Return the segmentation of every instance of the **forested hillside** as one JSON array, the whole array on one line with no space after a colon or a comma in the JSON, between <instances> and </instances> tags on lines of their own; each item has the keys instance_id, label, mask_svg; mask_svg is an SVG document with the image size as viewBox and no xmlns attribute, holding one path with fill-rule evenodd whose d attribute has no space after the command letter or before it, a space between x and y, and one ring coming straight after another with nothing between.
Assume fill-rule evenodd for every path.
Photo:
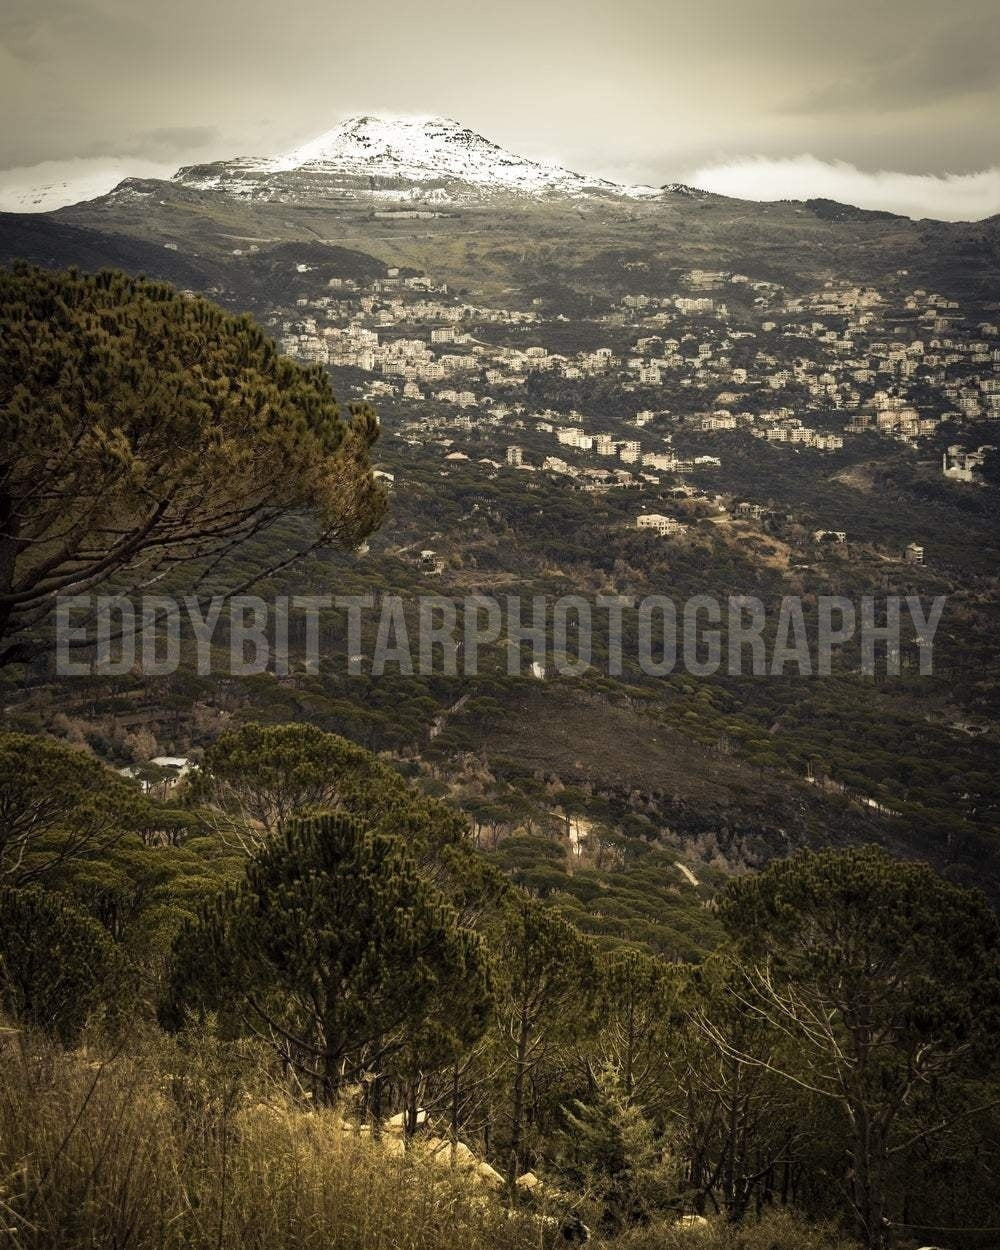
<instances>
[{"instance_id":1,"label":"forested hillside","mask_svg":"<svg viewBox=\"0 0 1000 1250\"><path fill-rule=\"evenodd\" d=\"M530 375L515 385L547 414L530 426L502 376L480 424L450 401L423 417L394 392L377 418L356 365L291 360L256 322L156 280L19 266L0 272L5 352L0 367L0 1222L12 1247L412 1247L597 1245L639 1250L913 1250L933 1237L965 1250L997 1243L1000 987L994 697L995 485L938 481L916 445L888 454L875 427L831 462L823 449L641 411L677 465L590 491L585 465L519 471L509 443L537 460L583 394L622 443L635 401L609 380ZM792 597L813 630L823 597L873 592L949 599L929 674L916 627L870 672L859 671L859 640L838 649L828 672L651 671L640 664L644 596L752 596L774 613ZM421 662L422 597L451 606L465 646L485 595L625 598L621 632L595 630L587 671L567 671L548 621L533 646L498 628L468 672ZM300 261L280 248L245 265L290 302L299 265L334 265L363 287L389 271L351 246ZM277 666L248 664L241 595L265 606L319 596L313 617L284 615ZM935 554L925 565L903 557L898 544L933 519ZM180 602L188 613L175 638L155 639L156 618ZM732 617L719 621L719 655L729 655ZM63 599L88 615L70 631ZM383 663L390 615L397 658ZM577 334L561 312L547 330ZM851 543L835 538L850 507ZM774 615L759 640L776 647Z\"/></svg>"},{"instance_id":2,"label":"forested hillside","mask_svg":"<svg viewBox=\"0 0 1000 1250\"><path fill-rule=\"evenodd\" d=\"M614 888L595 870L540 881L518 873L514 838L498 866L476 849L465 821L362 748L304 725L249 726L220 735L197 774L165 804L145 798L75 749L13 734L0 739L0 807L4 813L0 918L7 1025L2 1052L6 1216L14 1246L110 1244L134 1226L150 1246L260 1244L286 1211L294 1246L369 1244L381 1217L406 1221L402 1245L447 1245L466 1227L483 1239L573 1237L579 1220L608 1244L659 1244L838 1246L836 1223L869 1247L906 1243L908 1226L986 1223L995 1203L994 1036L1000 1001L996 919L982 898L875 850L803 853L722 888L708 911L651 893L634 868ZM645 898L650 923L624 942L586 920L610 906ZM686 957L653 954L670 908L688 937ZM248 1187L255 1166L269 1177L260 1193ZM409 1215L402 1194L423 1194Z\"/></svg>"}]
</instances>

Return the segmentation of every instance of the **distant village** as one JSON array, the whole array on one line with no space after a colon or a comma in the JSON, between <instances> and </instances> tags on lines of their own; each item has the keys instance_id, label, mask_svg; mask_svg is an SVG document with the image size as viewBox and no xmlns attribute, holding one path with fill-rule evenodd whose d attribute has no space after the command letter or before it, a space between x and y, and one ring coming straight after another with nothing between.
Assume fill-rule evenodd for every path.
<instances>
[{"instance_id":1,"label":"distant village","mask_svg":"<svg viewBox=\"0 0 1000 1250\"><path fill-rule=\"evenodd\" d=\"M779 285L737 273L691 269L679 280L680 291L625 294L614 307L584 318L545 308L519 309L477 306L458 299L427 275L391 268L367 284L351 278L330 279L325 294L299 297L293 308L276 309L271 322L285 352L307 361L359 370L369 376L367 397L397 403L405 417L392 425L391 438L440 449L443 471L456 462L476 463L487 475L508 472L551 474L586 492L639 488L722 465L721 454L680 454L672 444L681 431L706 436L738 429L781 449L832 455L863 434L918 448L946 423L963 436L940 454L941 474L950 481L974 485L998 440L991 433L1000 417L1000 329L994 321L968 321L957 301L923 289L906 290L905 273L896 274L899 293L889 297L871 287L832 281L805 295L788 295ZM576 385L585 380L612 382L621 395L669 389L671 404L663 409L635 406L629 418L610 421L595 413L532 406L522 398L532 375ZM546 338L546 329L561 329L583 319L609 344L566 353L538 344L496 342L498 327L511 337ZM723 498L688 485L680 490L709 504L714 512L753 522L769 518L763 505ZM493 427L508 441L501 461L462 448L463 433ZM640 511L635 528L668 537L683 534L686 525L674 517ZM844 542L845 531L818 531L816 541ZM922 563L923 545L913 542L905 558ZM548 439L552 452L537 450Z\"/></svg>"}]
</instances>

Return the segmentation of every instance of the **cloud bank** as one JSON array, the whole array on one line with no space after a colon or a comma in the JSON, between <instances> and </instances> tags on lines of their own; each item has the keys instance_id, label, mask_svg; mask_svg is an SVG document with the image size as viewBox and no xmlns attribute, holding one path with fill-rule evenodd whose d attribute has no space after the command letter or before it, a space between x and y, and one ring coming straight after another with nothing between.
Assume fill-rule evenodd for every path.
<instances>
[{"instance_id":1,"label":"cloud bank","mask_svg":"<svg viewBox=\"0 0 1000 1250\"><path fill-rule=\"evenodd\" d=\"M914 218L926 217L954 221L974 221L1000 213L1000 165L972 174L911 174L889 171L866 172L847 162L822 160L807 154L788 158L748 157L701 167L682 175L685 183L731 197L764 201L791 199L826 198L864 208L889 211Z\"/></svg>"},{"instance_id":2,"label":"cloud bank","mask_svg":"<svg viewBox=\"0 0 1000 1250\"><path fill-rule=\"evenodd\" d=\"M168 164L142 159L117 160L106 156L43 162L32 166L16 167L0 171L0 211L25 213L45 212L93 198L107 193L126 177L153 178L170 178L177 168L176 161Z\"/></svg>"}]
</instances>

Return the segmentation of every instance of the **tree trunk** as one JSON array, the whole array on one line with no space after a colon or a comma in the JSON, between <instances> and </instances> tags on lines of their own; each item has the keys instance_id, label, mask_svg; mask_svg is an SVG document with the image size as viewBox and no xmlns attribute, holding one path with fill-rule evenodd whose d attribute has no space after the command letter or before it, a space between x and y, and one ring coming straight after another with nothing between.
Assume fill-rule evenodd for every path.
<instances>
[{"instance_id":1,"label":"tree trunk","mask_svg":"<svg viewBox=\"0 0 1000 1250\"><path fill-rule=\"evenodd\" d=\"M887 1156L880 1128L872 1122L867 1106L854 1107L854 1138L853 1201L866 1250L887 1250L890 1244L889 1231L885 1217L885 1175Z\"/></svg>"},{"instance_id":2,"label":"tree trunk","mask_svg":"<svg viewBox=\"0 0 1000 1250\"><path fill-rule=\"evenodd\" d=\"M379 1140L382 1136L384 1078L380 1072L375 1072L371 1082L370 1093L369 1110L371 1125L372 1140Z\"/></svg>"},{"instance_id":3,"label":"tree trunk","mask_svg":"<svg viewBox=\"0 0 1000 1250\"><path fill-rule=\"evenodd\" d=\"M512 1115L510 1150L507 1172L507 1183L512 1196L519 1171L522 1144L524 1109L524 1085L527 1073L527 1055L530 1031L530 1025L522 1013L518 1035L513 1086Z\"/></svg>"},{"instance_id":4,"label":"tree trunk","mask_svg":"<svg viewBox=\"0 0 1000 1250\"><path fill-rule=\"evenodd\" d=\"M457 1062L453 1065L452 1072L450 1107L450 1122L449 1129L451 1164L454 1168L457 1161L457 1153L459 1118L460 1088L460 1079L459 1066Z\"/></svg>"}]
</instances>

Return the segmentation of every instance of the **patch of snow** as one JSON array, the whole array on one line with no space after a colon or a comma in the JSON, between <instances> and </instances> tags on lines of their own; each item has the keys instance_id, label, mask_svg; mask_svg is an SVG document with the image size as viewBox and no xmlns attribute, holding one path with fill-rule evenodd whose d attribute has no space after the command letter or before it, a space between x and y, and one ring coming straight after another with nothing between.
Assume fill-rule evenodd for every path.
<instances>
[{"instance_id":1,"label":"patch of snow","mask_svg":"<svg viewBox=\"0 0 1000 1250\"><path fill-rule=\"evenodd\" d=\"M129 177L169 179L172 167L144 160L120 161L103 158L77 158L64 161L48 161L32 166L0 170L0 211L24 213L48 212L107 194Z\"/></svg>"}]
</instances>

